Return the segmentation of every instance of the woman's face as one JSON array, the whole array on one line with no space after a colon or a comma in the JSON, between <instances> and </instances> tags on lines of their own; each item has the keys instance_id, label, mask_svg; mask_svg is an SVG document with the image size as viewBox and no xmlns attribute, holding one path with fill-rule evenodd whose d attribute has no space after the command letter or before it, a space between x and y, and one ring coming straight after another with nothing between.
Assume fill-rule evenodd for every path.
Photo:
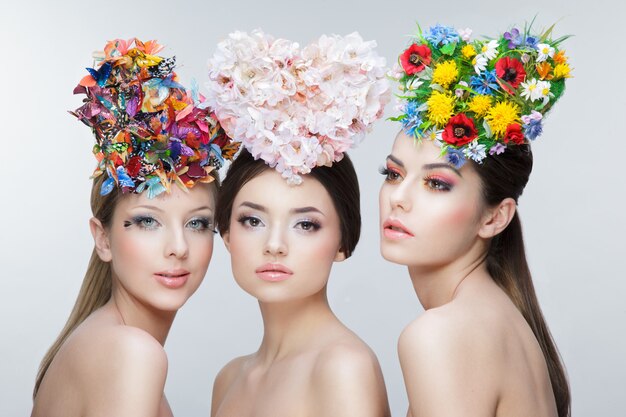
<instances>
[{"instance_id":1,"label":"woman's face","mask_svg":"<svg viewBox=\"0 0 626 417\"><path fill-rule=\"evenodd\" d=\"M396 137L391 153L386 160L386 166L383 172L385 179L379 194L381 239L381 252L384 258L392 262L409 266L432 267L444 266L469 252L473 245L480 244L478 234L484 209L482 200L480 179L469 162L458 170L442 158L440 148L431 142L425 140L417 144L403 133Z\"/></svg>"},{"instance_id":2,"label":"woman's face","mask_svg":"<svg viewBox=\"0 0 626 417\"><path fill-rule=\"evenodd\" d=\"M170 194L164 193L152 199L148 199L146 193L126 195L118 201L107 236L115 292L117 296L127 297L161 311L177 311L197 289L205 276L213 252L215 199L210 184L198 184L187 192L173 185Z\"/></svg>"},{"instance_id":3,"label":"woman's face","mask_svg":"<svg viewBox=\"0 0 626 417\"><path fill-rule=\"evenodd\" d=\"M229 230L224 235L224 240L231 255L233 275L241 288L263 302L287 302L303 299L316 294L325 289L333 262L345 259L340 250L340 221L330 196L320 182L309 176L304 176L302 184L292 187L274 169L267 169L244 185L234 199Z\"/></svg>"}]
</instances>

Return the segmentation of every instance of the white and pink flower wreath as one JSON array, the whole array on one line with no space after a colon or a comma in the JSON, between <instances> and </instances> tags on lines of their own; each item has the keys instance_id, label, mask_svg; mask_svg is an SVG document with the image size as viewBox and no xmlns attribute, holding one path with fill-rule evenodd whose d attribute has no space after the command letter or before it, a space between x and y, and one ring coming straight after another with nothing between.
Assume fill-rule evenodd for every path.
<instances>
[{"instance_id":1,"label":"white and pink flower wreath","mask_svg":"<svg viewBox=\"0 0 626 417\"><path fill-rule=\"evenodd\" d=\"M345 151L360 142L376 120L382 117L384 107L391 97L385 74L385 59L375 52L376 41L365 41L355 32L344 37L323 35L316 42L301 49L297 43L282 39L276 39L260 30L256 30L251 33L235 32L218 44L217 51L209 61L209 74L207 104L215 113L226 133L236 141L241 141L243 145L256 159L261 158L291 183L298 184L302 181L301 175L308 174L315 166L329 166L342 159Z\"/></svg>"}]
</instances>

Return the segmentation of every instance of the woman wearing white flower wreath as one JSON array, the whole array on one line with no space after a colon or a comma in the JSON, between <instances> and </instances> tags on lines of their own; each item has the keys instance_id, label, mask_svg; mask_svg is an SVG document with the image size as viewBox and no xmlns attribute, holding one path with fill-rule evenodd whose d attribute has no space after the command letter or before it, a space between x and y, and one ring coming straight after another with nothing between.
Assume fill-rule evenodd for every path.
<instances>
[{"instance_id":1,"label":"woman wearing white flower wreath","mask_svg":"<svg viewBox=\"0 0 626 417\"><path fill-rule=\"evenodd\" d=\"M384 75L384 60L373 53L374 42L364 42L356 32L345 37L323 36L317 42L302 49L296 44L282 39L274 39L259 30L248 34L237 32L218 45L218 51L210 61L207 101L230 137L242 142L244 148L229 169L218 199L223 214L215 220L230 253L235 280L246 291L258 299L264 323L264 337L257 352L233 360L220 371L214 383L211 416L263 417L332 416L389 417L385 385L376 357L366 344L338 320L327 303L326 288L332 264L350 256L358 240L360 231L359 190L355 171L345 151L360 140L374 121L381 117L384 105L388 100L388 88Z\"/></svg>"}]
</instances>

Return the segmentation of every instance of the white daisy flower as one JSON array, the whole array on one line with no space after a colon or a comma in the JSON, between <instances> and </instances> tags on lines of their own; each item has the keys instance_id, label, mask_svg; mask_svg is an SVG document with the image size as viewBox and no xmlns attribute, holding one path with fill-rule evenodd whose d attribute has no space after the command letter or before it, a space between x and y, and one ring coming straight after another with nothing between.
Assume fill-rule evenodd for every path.
<instances>
[{"instance_id":1,"label":"white daisy flower","mask_svg":"<svg viewBox=\"0 0 626 417\"><path fill-rule=\"evenodd\" d=\"M497 41L496 40L492 40L482 45L481 54L485 56L488 60L492 60L497 54L497 49L499 45Z\"/></svg>"},{"instance_id":2,"label":"white daisy flower","mask_svg":"<svg viewBox=\"0 0 626 417\"><path fill-rule=\"evenodd\" d=\"M537 62L541 62L546 61L548 57L552 58L553 57L556 49L547 44L537 44L537 49L539 53L538 55Z\"/></svg>"},{"instance_id":3,"label":"white daisy flower","mask_svg":"<svg viewBox=\"0 0 626 417\"><path fill-rule=\"evenodd\" d=\"M480 54L475 56L472 62L473 65L476 73L479 74L484 71L485 71L488 61L486 57L484 55Z\"/></svg>"}]
</instances>

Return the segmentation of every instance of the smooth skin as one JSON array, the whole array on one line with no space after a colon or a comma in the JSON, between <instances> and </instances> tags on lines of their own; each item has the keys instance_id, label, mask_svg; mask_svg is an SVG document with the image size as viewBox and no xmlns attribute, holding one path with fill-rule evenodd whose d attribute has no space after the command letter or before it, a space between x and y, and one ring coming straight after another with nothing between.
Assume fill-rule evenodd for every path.
<instances>
[{"instance_id":1,"label":"smooth skin","mask_svg":"<svg viewBox=\"0 0 626 417\"><path fill-rule=\"evenodd\" d=\"M487 271L485 259L490 239L506 228L516 211L515 201L509 198L494 207L487 207L482 200L480 180L472 164L465 164L459 171L440 158L440 148L429 141L416 142L400 132L386 161L385 180L380 192L381 252L387 260L407 266L415 290L425 312L406 327L400 336L398 350L409 401L408 417L528 417L554 417L557 412L546 363L538 342L524 318L506 294L493 280ZM396 222L394 227L389 227L389 221Z\"/></svg>"},{"instance_id":2,"label":"smooth skin","mask_svg":"<svg viewBox=\"0 0 626 417\"><path fill-rule=\"evenodd\" d=\"M233 274L240 287L258 299L265 331L259 350L252 354L234 359L224 367L216 377L213 391L211 417L306 417L342 416L379 417L390 416L384 382L377 359L368 346L338 320L329 307L326 290L332 263L346 259L340 248L339 218L330 197L324 187L315 179L306 176L301 185L291 186L274 170L267 170L244 185L234 200L230 230L223 237L232 259ZM287 279L276 282L264 281L255 271L267 263L283 265L293 273Z\"/></svg>"},{"instance_id":3,"label":"smooth skin","mask_svg":"<svg viewBox=\"0 0 626 417\"><path fill-rule=\"evenodd\" d=\"M112 297L104 306L94 312L72 332L53 360L43 380L35 400L32 417L111 417L168 417L173 415L163 392L169 363L163 347L177 311L196 290L206 274L213 248L213 223L215 203L213 192L203 183L186 192L173 186L170 194L162 194L150 201L144 194L124 196L115 208L110 229L104 228L98 219L91 218L90 225L99 257L112 265ZM157 276L172 275L182 276L187 272L184 284L174 288L163 284Z\"/></svg>"}]
</instances>

